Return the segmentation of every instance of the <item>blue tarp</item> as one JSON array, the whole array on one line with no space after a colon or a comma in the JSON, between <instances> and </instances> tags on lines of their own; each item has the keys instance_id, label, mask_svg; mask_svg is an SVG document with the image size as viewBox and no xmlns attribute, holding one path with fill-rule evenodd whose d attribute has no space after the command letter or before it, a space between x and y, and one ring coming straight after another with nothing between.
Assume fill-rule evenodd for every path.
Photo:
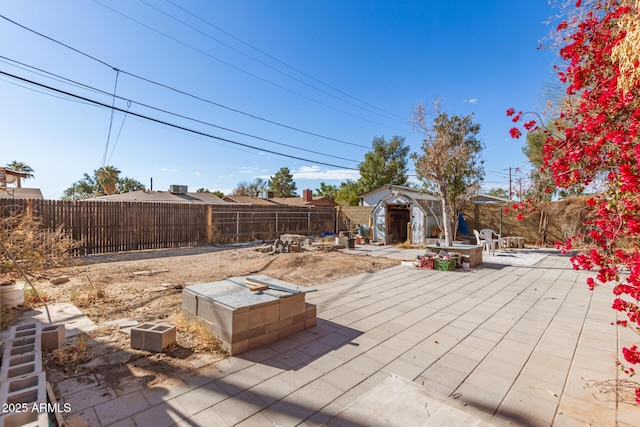
<instances>
[{"instance_id":1,"label":"blue tarp","mask_svg":"<svg viewBox=\"0 0 640 427\"><path fill-rule=\"evenodd\" d=\"M467 225L461 213L459 213L458 218L458 234L463 235L469 235L469 230Z\"/></svg>"}]
</instances>

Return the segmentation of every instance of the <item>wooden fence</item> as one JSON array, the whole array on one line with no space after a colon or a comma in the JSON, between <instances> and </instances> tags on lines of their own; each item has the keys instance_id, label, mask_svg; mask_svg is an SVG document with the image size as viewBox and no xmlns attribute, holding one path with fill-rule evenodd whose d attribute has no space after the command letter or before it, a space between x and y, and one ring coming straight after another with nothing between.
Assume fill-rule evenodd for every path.
<instances>
[{"instance_id":1,"label":"wooden fence","mask_svg":"<svg viewBox=\"0 0 640 427\"><path fill-rule=\"evenodd\" d=\"M39 218L46 229L61 229L80 245L73 255L83 255L138 250L195 246L217 243L246 242L258 239L274 239L285 233L311 235L334 230L336 222L335 208L329 207L268 206L240 205L217 205L165 203L116 202L0 199L0 217L16 212L25 212Z\"/></svg>"}]
</instances>

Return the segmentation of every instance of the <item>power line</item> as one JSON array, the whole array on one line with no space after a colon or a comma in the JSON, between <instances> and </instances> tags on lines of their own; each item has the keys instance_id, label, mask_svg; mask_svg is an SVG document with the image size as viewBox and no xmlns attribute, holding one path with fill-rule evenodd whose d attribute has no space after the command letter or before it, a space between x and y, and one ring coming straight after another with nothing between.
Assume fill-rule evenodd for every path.
<instances>
[{"instance_id":1,"label":"power line","mask_svg":"<svg viewBox=\"0 0 640 427\"><path fill-rule=\"evenodd\" d=\"M292 66L262 50L215 25L207 21L201 17L176 4L170 0L165 0L170 4L195 18L217 30L237 41L254 50L279 63L290 69L299 73L304 76L348 97L385 113L399 118L403 120L406 119L401 116L383 109L360 99L351 95L316 78Z\"/></svg>"},{"instance_id":2,"label":"power line","mask_svg":"<svg viewBox=\"0 0 640 427\"><path fill-rule=\"evenodd\" d=\"M388 120L398 120L395 118L389 117L365 107L344 99L325 90L308 83L301 79L279 69L226 43L201 30L150 4L144 0L137 0L152 9L183 25L192 30L214 41L231 50L260 64L295 81L324 94L352 106L384 118ZM388 114L394 115L396 114L384 112ZM402 119L401 115L396 117ZM93 1L99 4L100 3L94 0Z\"/></svg>"},{"instance_id":3,"label":"power line","mask_svg":"<svg viewBox=\"0 0 640 427\"><path fill-rule=\"evenodd\" d=\"M115 13L173 41L183 46L193 50L203 55L221 63L235 70L250 76L256 79L299 97L327 108L346 115L374 124L382 126L382 124L377 122L332 106L323 102L312 98L285 87L281 85L259 76L256 74L234 65L191 45L150 26L140 21L101 3L96 0L91 0L95 3ZM403 130L401 129L386 125L397 130Z\"/></svg>"},{"instance_id":4,"label":"power line","mask_svg":"<svg viewBox=\"0 0 640 427\"><path fill-rule=\"evenodd\" d=\"M105 146L105 150L102 161L102 167L106 166L106 162L110 140L111 133L115 111L113 108L115 106L117 89L119 73L119 70L116 70L116 75L113 93L112 104L112 109L110 119L109 127L106 144Z\"/></svg>"},{"instance_id":5,"label":"power line","mask_svg":"<svg viewBox=\"0 0 640 427\"><path fill-rule=\"evenodd\" d=\"M176 113L146 104L118 96L114 94L114 100L119 99L125 101L130 104L132 102L140 106L188 120L244 136L263 141L310 153L332 158L353 162L358 162L356 160L303 148L277 141L261 137L214 124ZM112 95L111 93L90 86L38 68L1 56L0 58L8 60L39 71L46 74L52 75L62 80L72 83L77 86L85 88L101 94ZM103 157L103 163L105 161ZM106 156L106 148L105 153Z\"/></svg>"},{"instance_id":6,"label":"power line","mask_svg":"<svg viewBox=\"0 0 640 427\"><path fill-rule=\"evenodd\" d=\"M217 136L178 125L138 113L132 112L128 112L128 114L137 117L156 123L191 133L222 141L252 149L277 155L284 157L307 162L315 164L339 168L349 170L358 170L358 169L317 161L278 152L253 146L252 145ZM46 89L78 99L106 108L111 109L109 105L92 99L75 94L18 76L0 70L0 74ZM127 110L117 107L112 108L123 113Z\"/></svg>"},{"instance_id":7,"label":"power line","mask_svg":"<svg viewBox=\"0 0 640 427\"><path fill-rule=\"evenodd\" d=\"M259 120L281 127L301 133L336 142L357 147L369 149L371 147L326 136L294 127L238 110L224 105L189 93L172 87L168 85L148 79L115 67L102 60L59 41L18 23L0 14L0 18L4 19L9 22L23 29L39 36L97 62L115 71L118 70L122 73L146 82L175 92L212 105L255 119Z\"/></svg>"}]
</instances>

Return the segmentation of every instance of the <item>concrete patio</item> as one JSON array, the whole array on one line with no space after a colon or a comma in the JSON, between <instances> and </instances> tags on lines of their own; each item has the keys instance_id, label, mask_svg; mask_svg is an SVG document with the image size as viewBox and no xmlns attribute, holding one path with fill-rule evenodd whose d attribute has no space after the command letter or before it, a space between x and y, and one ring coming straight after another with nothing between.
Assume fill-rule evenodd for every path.
<instances>
[{"instance_id":1,"label":"concrete patio","mask_svg":"<svg viewBox=\"0 0 640 427\"><path fill-rule=\"evenodd\" d=\"M444 272L401 266L318 285L318 291L307 295L307 301L318 305L318 325L271 345L235 357L219 360L203 358L196 377L183 371L156 387L144 387L134 380L115 390L106 379L90 374L58 382L59 397L92 426L316 426L324 424L338 426L427 425L428 418L437 416L430 425L616 426L637 426L640 416L627 375L618 373L615 364L618 348L638 341L637 334L615 327L616 313L611 309L612 295L607 286L590 293L585 285L586 273L571 270L568 257L541 251L533 255L490 256L479 269ZM390 400L389 387L406 387L388 378L410 379L408 386L425 401L424 414L410 415L392 402L385 407L385 418L373 418L368 415ZM384 246L375 254L413 259L415 254ZM398 391L395 396L407 400L405 391Z\"/></svg>"}]
</instances>

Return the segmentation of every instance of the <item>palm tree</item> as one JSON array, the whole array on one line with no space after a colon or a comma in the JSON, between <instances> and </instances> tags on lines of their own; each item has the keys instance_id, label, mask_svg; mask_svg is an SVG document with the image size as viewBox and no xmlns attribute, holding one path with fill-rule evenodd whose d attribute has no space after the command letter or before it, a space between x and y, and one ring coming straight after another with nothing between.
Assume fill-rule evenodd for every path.
<instances>
[{"instance_id":1,"label":"palm tree","mask_svg":"<svg viewBox=\"0 0 640 427\"><path fill-rule=\"evenodd\" d=\"M116 186L118 182L121 171L114 166L103 166L96 171L96 174L98 186L102 188L107 195L111 195L116 193Z\"/></svg>"},{"instance_id":2,"label":"palm tree","mask_svg":"<svg viewBox=\"0 0 640 427\"><path fill-rule=\"evenodd\" d=\"M25 179L34 178L33 172L34 172L33 168L22 162L17 162L19 161L15 160L5 165L8 169L25 174ZM22 178L18 177L17 184L18 187L21 187L21 179Z\"/></svg>"}]
</instances>

